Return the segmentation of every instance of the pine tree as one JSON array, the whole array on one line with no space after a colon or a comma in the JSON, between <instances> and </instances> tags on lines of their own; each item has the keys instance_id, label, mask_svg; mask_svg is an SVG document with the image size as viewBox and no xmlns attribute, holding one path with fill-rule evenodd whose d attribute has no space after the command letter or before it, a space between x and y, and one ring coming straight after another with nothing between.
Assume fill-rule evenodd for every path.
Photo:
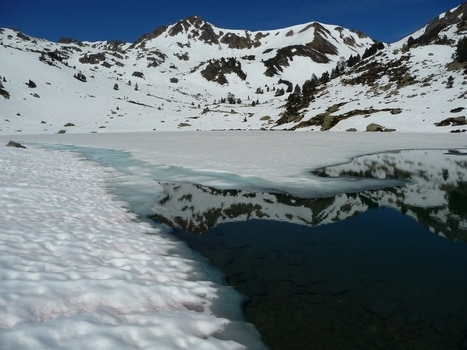
<instances>
[{"instance_id":1,"label":"pine tree","mask_svg":"<svg viewBox=\"0 0 467 350\"><path fill-rule=\"evenodd\" d=\"M449 76L447 80L446 87L447 88L452 88L454 83L454 78L451 76Z\"/></svg>"},{"instance_id":2,"label":"pine tree","mask_svg":"<svg viewBox=\"0 0 467 350\"><path fill-rule=\"evenodd\" d=\"M459 40L457 45L455 54L456 58L457 61L463 63L463 62L467 62L467 37L463 37L463 38Z\"/></svg>"}]
</instances>

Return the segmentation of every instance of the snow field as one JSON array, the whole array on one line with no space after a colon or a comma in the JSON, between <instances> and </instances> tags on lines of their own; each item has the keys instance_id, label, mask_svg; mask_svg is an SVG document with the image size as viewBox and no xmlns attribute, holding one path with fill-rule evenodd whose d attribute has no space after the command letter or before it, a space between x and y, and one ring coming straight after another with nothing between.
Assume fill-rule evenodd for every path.
<instances>
[{"instance_id":1,"label":"snow field","mask_svg":"<svg viewBox=\"0 0 467 350\"><path fill-rule=\"evenodd\" d=\"M137 219L136 215L124 208L125 203L118 201L105 190L106 182L115 175L113 171L62 152L2 147L0 161L0 242L0 341L2 349L92 349L241 349L246 347L233 340L220 340L214 336L228 327L237 330L237 337L252 342L257 341L255 330L248 324L217 317L211 311L220 295L225 293L227 288L203 279L203 268L199 263L185 257L190 255L185 246L167 237L159 230Z\"/></svg>"}]
</instances>

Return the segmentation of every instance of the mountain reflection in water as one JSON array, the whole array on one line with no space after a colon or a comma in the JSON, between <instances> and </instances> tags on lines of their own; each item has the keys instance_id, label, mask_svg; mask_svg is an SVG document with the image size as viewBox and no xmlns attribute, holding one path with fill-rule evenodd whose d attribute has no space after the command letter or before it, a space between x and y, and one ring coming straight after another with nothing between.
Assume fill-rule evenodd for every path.
<instances>
[{"instance_id":1,"label":"mountain reflection in water","mask_svg":"<svg viewBox=\"0 0 467 350\"><path fill-rule=\"evenodd\" d=\"M337 222L362 213L369 209L384 206L394 208L413 218L433 232L451 239L467 241L467 157L459 153L442 151L412 150L370 155L357 158L348 164L324 168L316 171L314 175L330 177L365 177L383 179L397 179L412 180L403 186L339 195L328 198L308 199L298 198L287 194L267 193L255 193L239 190L219 190L208 187L183 183L162 183L166 197L154 208L157 214L153 217L159 221L187 231L201 233L222 223L256 219L280 221L310 226L315 226Z\"/></svg>"},{"instance_id":2,"label":"mountain reflection in water","mask_svg":"<svg viewBox=\"0 0 467 350\"><path fill-rule=\"evenodd\" d=\"M225 274L228 282L249 298L244 310L248 318L259 330L272 349L340 349L345 348L438 349L467 348L467 172L467 157L445 151L403 151L359 157L350 163L318 170L315 174L320 176L347 177L401 178L409 180L404 186L334 196L329 198L303 199L284 194L252 193L236 190L227 191L180 183L163 183L166 196L156 207L153 218L173 227L173 234L204 255Z\"/></svg>"}]
</instances>

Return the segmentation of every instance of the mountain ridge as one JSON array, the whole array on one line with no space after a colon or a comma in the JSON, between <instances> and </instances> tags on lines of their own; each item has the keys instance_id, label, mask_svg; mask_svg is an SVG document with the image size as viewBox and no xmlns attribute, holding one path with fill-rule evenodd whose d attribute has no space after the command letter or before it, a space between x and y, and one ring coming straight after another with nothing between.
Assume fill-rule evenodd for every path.
<instances>
[{"instance_id":1,"label":"mountain ridge","mask_svg":"<svg viewBox=\"0 0 467 350\"><path fill-rule=\"evenodd\" d=\"M277 30L264 31L230 30L216 27L197 16L188 17L168 26L160 26L131 43L119 41L80 42L70 38L63 38L54 43L9 29L0 29L0 56L5 64L0 71L3 95L0 133L103 132L167 130L232 130L236 129L366 131L369 124L377 124L385 131L442 131L435 124L449 119L449 111L460 107L465 84L464 65L451 58L456 53L456 47L467 32L465 24L467 4L463 4L439 16L411 35L393 44L378 43L361 32L334 25L311 22ZM437 115L415 122L411 116L424 113L423 104L438 108ZM443 131L456 131L464 119L456 113L457 125L448 122ZM448 89L443 89L450 74L456 82ZM431 123L420 128L416 124L428 119ZM434 78L435 70L444 82ZM390 117L402 113L404 118ZM419 89L427 90L417 95ZM37 86L31 87L29 80ZM384 105L376 109L375 104ZM67 124L76 126L63 128Z\"/></svg>"}]
</instances>

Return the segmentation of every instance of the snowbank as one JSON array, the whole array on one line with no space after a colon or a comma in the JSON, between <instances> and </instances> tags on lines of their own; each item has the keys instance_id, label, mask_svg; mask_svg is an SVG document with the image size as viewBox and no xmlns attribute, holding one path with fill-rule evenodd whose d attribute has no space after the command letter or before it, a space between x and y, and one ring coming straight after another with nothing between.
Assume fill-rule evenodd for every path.
<instances>
[{"instance_id":1,"label":"snowbank","mask_svg":"<svg viewBox=\"0 0 467 350\"><path fill-rule=\"evenodd\" d=\"M244 345L232 340L224 340L228 335L220 333L227 328L233 329L248 347L258 339L253 326L240 321L217 317L212 311L220 294L225 293L227 288L206 280L199 262L185 258L191 254L186 247L148 224L137 220L136 215L125 209L125 204L112 197L105 189L106 183L116 172L82 160L63 152L0 147L0 205L2 212L0 219L0 338L1 349L36 349L40 348L75 349L244 349Z\"/></svg>"}]
</instances>

